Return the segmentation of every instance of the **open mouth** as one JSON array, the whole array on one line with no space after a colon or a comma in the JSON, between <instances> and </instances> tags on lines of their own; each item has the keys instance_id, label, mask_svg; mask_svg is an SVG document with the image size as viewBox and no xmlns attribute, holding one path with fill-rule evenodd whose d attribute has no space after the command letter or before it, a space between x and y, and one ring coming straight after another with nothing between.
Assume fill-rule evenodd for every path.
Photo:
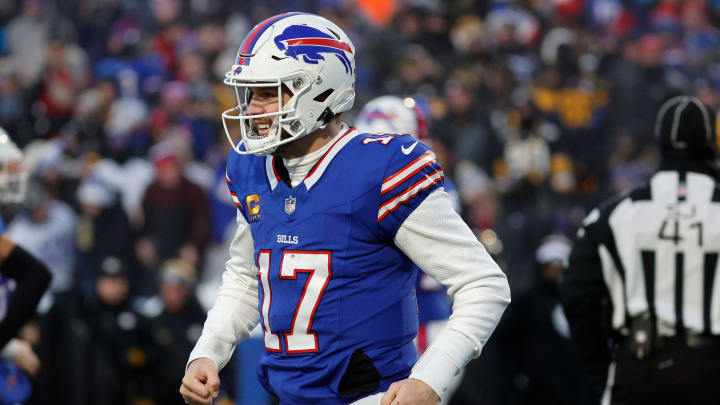
<instances>
[{"instance_id":1,"label":"open mouth","mask_svg":"<svg viewBox=\"0 0 720 405\"><path fill-rule=\"evenodd\" d=\"M270 130L272 125L272 121L259 120L253 120L252 125L252 131L259 137L263 137L268 134Z\"/></svg>"},{"instance_id":2,"label":"open mouth","mask_svg":"<svg viewBox=\"0 0 720 405\"><path fill-rule=\"evenodd\" d=\"M258 123L256 124L257 132L261 135L265 135L269 132L271 125L272 124L265 122L261 122L263 123Z\"/></svg>"}]
</instances>

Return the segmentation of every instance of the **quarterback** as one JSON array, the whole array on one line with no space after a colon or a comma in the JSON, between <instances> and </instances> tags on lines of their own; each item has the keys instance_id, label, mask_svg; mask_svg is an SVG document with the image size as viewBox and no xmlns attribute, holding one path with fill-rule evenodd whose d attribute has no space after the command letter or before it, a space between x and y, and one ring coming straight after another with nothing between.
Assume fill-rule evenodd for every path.
<instances>
[{"instance_id":1,"label":"quarterback","mask_svg":"<svg viewBox=\"0 0 720 405\"><path fill-rule=\"evenodd\" d=\"M434 153L410 135L360 133L342 123L342 114L354 105L355 49L347 35L331 21L308 13L285 13L260 22L246 37L224 82L235 89L239 104L221 115L232 147L227 167L227 183L237 208L237 229L219 293L189 360L180 391L188 404L211 404L219 389L218 370L228 362L235 347L259 323L263 328L265 349L256 372L263 386L283 404L435 404L443 397L451 380L472 358L477 357L511 299L506 277L454 210L443 185L444 175ZM418 326L414 263L449 289L454 308L445 328L419 359L413 342ZM232 139L235 132L240 134L239 143Z\"/></svg>"}]
</instances>

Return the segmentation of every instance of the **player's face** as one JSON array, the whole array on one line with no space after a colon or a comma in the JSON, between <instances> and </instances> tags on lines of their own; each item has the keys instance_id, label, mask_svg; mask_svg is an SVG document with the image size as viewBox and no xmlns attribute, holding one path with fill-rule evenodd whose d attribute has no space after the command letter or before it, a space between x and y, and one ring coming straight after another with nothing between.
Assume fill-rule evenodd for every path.
<instances>
[{"instance_id":1,"label":"player's face","mask_svg":"<svg viewBox=\"0 0 720 405\"><path fill-rule=\"evenodd\" d=\"M257 87L250 89L251 97L246 114L251 115L279 112L278 93L277 87ZM269 132L275 117L261 117L263 118L252 119L251 122L252 129L260 136L266 136ZM289 91L282 91L282 105L285 105L291 97Z\"/></svg>"}]
</instances>

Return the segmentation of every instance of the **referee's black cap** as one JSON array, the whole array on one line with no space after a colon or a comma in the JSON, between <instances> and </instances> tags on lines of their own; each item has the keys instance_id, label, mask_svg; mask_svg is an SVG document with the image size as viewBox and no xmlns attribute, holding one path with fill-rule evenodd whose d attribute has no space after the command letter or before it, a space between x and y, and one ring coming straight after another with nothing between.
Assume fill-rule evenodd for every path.
<instances>
[{"instance_id":1,"label":"referee's black cap","mask_svg":"<svg viewBox=\"0 0 720 405\"><path fill-rule=\"evenodd\" d=\"M718 158L718 150L716 128L716 115L715 111L703 103L698 98L691 96L678 96L667 101L660 109L657 116L655 126L655 134L658 141L661 155L667 158L702 160Z\"/></svg>"}]
</instances>

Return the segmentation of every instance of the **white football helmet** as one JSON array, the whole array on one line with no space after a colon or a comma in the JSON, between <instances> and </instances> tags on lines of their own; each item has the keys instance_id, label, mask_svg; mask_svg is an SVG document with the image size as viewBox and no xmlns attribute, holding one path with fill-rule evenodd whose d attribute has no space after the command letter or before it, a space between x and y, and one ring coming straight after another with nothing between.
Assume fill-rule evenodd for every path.
<instances>
[{"instance_id":1,"label":"white football helmet","mask_svg":"<svg viewBox=\"0 0 720 405\"><path fill-rule=\"evenodd\" d=\"M222 117L226 134L235 151L240 154L270 155L280 146L293 141L326 126L332 117L351 108L355 97L355 76L354 47L348 36L335 24L322 17L307 13L291 12L272 17L255 26L244 39L231 70L226 73L224 83L234 87L239 105L223 112ZM276 87L278 95L278 112L246 115L252 94L248 90L258 87ZM274 117L269 133L261 136L253 126L253 120L265 117ZM241 140L237 143L233 140L227 124L234 121L239 125ZM283 86L292 94L290 100L282 106Z\"/></svg>"},{"instance_id":2,"label":"white football helmet","mask_svg":"<svg viewBox=\"0 0 720 405\"><path fill-rule=\"evenodd\" d=\"M28 177L28 174L23 164L23 156L22 152L15 144L4 129L0 128L0 203L19 203L23 201L25 197Z\"/></svg>"},{"instance_id":3,"label":"white football helmet","mask_svg":"<svg viewBox=\"0 0 720 405\"><path fill-rule=\"evenodd\" d=\"M404 99L394 96L380 96L368 102L361 110L356 121L355 126L360 132L369 133L382 133L409 134L425 142L429 139L426 116L415 99L409 97Z\"/></svg>"}]
</instances>

